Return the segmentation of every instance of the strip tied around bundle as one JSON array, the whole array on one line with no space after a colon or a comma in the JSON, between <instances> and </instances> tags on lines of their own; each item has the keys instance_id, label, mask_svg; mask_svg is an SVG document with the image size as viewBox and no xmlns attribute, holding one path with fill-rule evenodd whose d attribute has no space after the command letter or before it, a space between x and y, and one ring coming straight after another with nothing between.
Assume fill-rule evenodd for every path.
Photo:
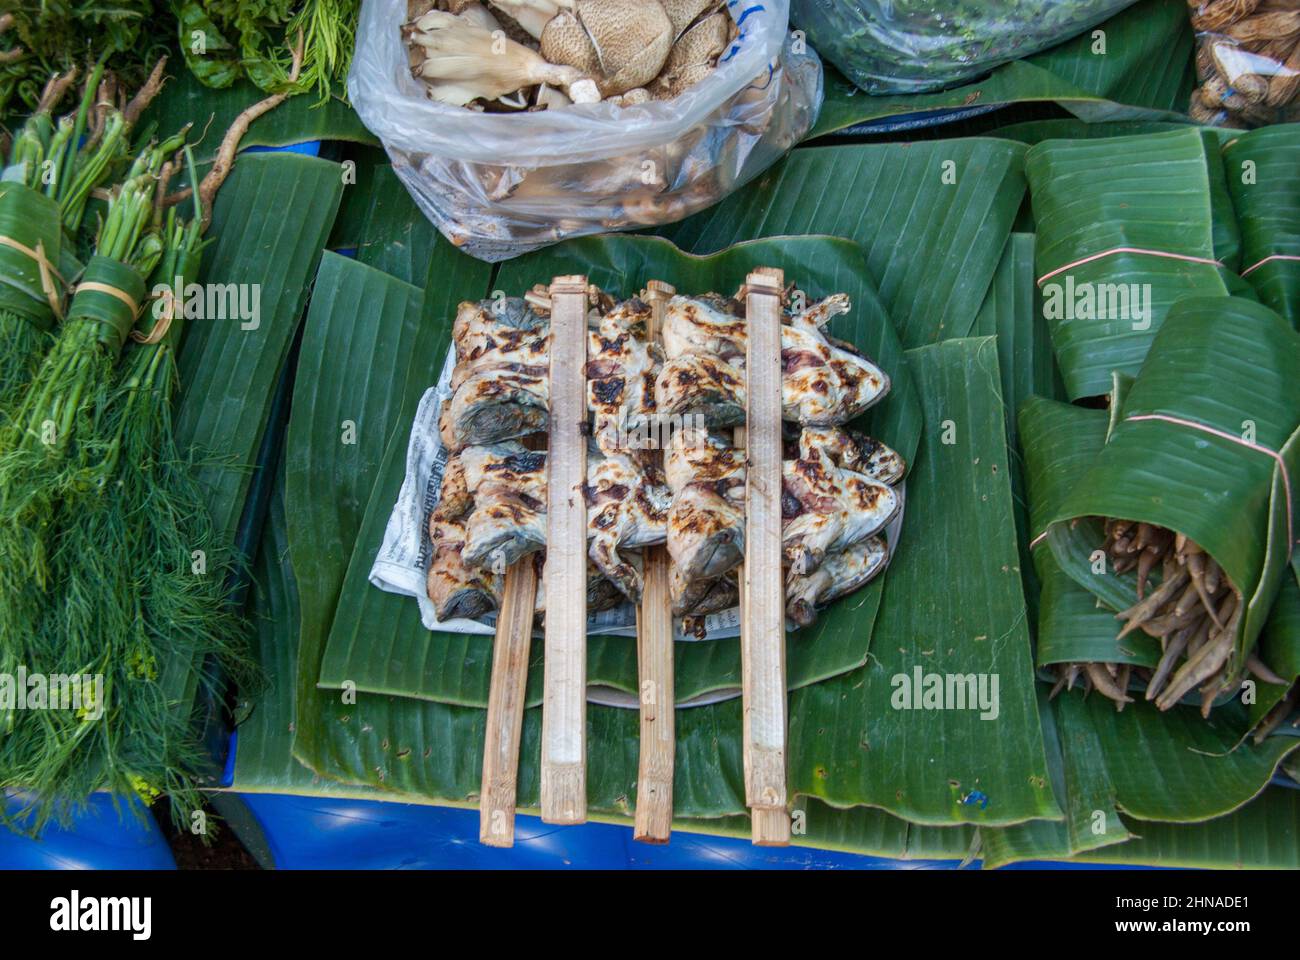
<instances>
[{"instance_id":1,"label":"strip tied around bundle","mask_svg":"<svg viewBox=\"0 0 1300 960\"><path fill-rule=\"evenodd\" d=\"M1036 284L1040 286L1053 277L1080 266L1115 255L1126 253L1144 255L1220 267L1224 266L1223 262L1215 259L1159 250L1135 247L1121 246L1102 251L1070 262L1047 273L1037 279Z\"/></svg>"},{"instance_id":2,"label":"strip tied around bundle","mask_svg":"<svg viewBox=\"0 0 1300 960\"><path fill-rule=\"evenodd\" d=\"M150 332L146 334L138 330L132 329L129 336L133 342L143 345L152 345L161 342L167 334L175 317L178 303L177 297L170 288L165 288L154 298L162 302L162 308Z\"/></svg>"},{"instance_id":3,"label":"strip tied around bundle","mask_svg":"<svg viewBox=\"0 0 1300 960\"><path fill-rule=\"evenodd\" d=\"M61 301L62 291L68 285L45 254L43 242L38 241L36 247L32 248L11 237L0 235L0 245L17 251L35 262L39 271L41 290L45 295L53 318L61 321L63 317ZM44 329L49 329L52 325L47 318L30 317L36 324Z\"/></svg>"},{"instance_id":4,"label":"strip tied around bundle","mask_svg":"<svg viewBox=\"0 0 1300 960\"><path fill-rule=\"evenodd\" d=\"M98 340L112 352L119 351L133 328L145 295L145 280L134 268L113 259L96 255L88 262L81 280L77 285L68 315L69 320L87 320L98 323Z\"/></svg>"}]
</instances>

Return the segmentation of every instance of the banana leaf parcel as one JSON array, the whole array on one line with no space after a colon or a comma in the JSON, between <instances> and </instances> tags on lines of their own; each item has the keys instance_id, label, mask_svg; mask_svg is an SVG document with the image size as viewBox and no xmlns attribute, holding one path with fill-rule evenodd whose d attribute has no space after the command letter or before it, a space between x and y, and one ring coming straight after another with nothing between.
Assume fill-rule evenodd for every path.
<instances>
[{"instance_id":1,"label":"banana leaf parcel","mask_svg":"<svg viewBox=\"0 0 1300 960\"><path fill-rule=\"evenodd\" d=\"M1219 295L1250 290L1235 274L1240 256L1240 239L1227 190L1217 140L1210 134L1190 128L1166 133L1095 140L1049 140L1031 148L1024 157L1037 232L1036 270L1054 347L1068 396L1073 400L1108 392L1113 371L1135 375L1173 303L1182 297Z\"/></svg>"},{"instance_id":2,"label":"banana leaf parcel","mask_svg":"<svg viewBox=\"0 0 1300 960\"><path fill-rule=\"evenodd\" d=\"M1113 699L1124 699L1130 666L1165 674L1168 686L1152 680L1159 708L1168 709L1199 686L1203 712L1222 694L1235 693L1248 665L1260 673L1253 653L1288 570L1295 534L1294 478L1300 468L1300 336L1273 311L1240 298L1194 298L1175 304L1134 381L1115 377L1110 415L1038 400L1026 404L1021 413L1036 543L1051 549L1038 568L1043 584L1039 664L1087 664L1088 679ZM1114 529L1103 517L1131 523L1150 536L1162 530L1179 546L1177 563L1166 556L1159 584L1143 592L1143 579L1154 572L1154 562L1136 570L1116 559ZM1220 570L1218 617L1204 627L1211 639L1185 633L1197 595L1204 600L1205 586L1196 564ZM1127 627L1112 619L1109 631L1096 625L1110 611L1122 611ZM1200 562L1184 564L1182 552L1188 543L1205 554ZM1108 683L1100 664L1120 665ZM1177 595L1172 612L1163 605Z\"/></svg>"}]
</instances>

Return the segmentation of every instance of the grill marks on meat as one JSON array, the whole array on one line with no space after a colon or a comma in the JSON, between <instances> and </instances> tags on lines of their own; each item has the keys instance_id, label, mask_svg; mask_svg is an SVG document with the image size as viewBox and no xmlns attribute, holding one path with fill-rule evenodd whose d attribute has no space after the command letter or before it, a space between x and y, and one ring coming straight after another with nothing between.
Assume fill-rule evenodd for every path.
<instances>
[{"instance_id":1,"label":"grill marks on meat","mask_svg":"<svg viewBox=\"0 0 1300 960\"><path fill-rule=\"evenodd\" d=\"M671 493L661 481L642 470L630 455L604 454L598 449L589 449L585 494L588 514L589 557L606 578L628 599L637 602L641 596L643 582L639 557L620 555L620 548L637 548L665 542Z\"/></svg>"},{"instance_id":2,"label":"grill marks on meat","mask_svg":"<svg viewBox=\"0 0 1300 960\"><path fill-rule=\"evenodd\" d=\"M862 585L881 569L887 552L881 531L898 511L901 500L890 484L902 477L905 466L901 457L885 445L856 431L809 427L799 436L798 457L783 462L783 554L788 570L789 616L802 624L812 623L819 598L840 596ZM722 577L743 562L744 538L743 504L745 471L744 454L717 437L697 429L677 433L664 466L674 497L669 513L668 550L674 562L670 582L675 615L699 615Z\"/></svg>"},{"instance_id":3,"label":"grill marks on meat","mask_svg":"<svg viewBox=\"0 0 1300 960\"><path fill-rule=\"evenodd\" d=\"M642 300L634 298L618 304L607 313L597 318L595 327L588 332L588 360L586 366L588 408L595 418L596 434L602 450L613 452L619 448L619 424L628 430L634 429L656 413L654 383L659 364L655 352L644 338L652 308Z\"/></svg>"},{"instance_id":4,"label":"grill marks on meat","mask_svg":"<svg viewBox=\"0 0 1300 960\"><path fill-rule=\"evenodd\" d=\"M464 528L458 558L464 565L501 574L524 555L544 549L546 531L546 453L528 450L515 440L498 444L468 447L448 462L439 504L432 517L443 523L451 516ZM630 455L606 455L596 448L589 450L587 481L584 492L588 507L589 555L596 569L626 598L638 601L643 584L639 558L620 551L665 541L670 493L661 478L645 473Z\"/></svg>"},{"instance_id":5,"label":"grill marks on meat","mask_svg":"<svg viewBox=\"0 0 1300 960\"><path fill-rule=\"evenodd\" d=\"M461 303L452 331L457 360L450 382L454 395L439 419L443 442L451 450L517 438L547 429L549 394L549 320L519 297Z\"/></svg>"},{"instance_id":6,"label":"grill marks on meat","mask_svg":"<svg viewBox=\"0 0 1300 960\"><path fill-rule=\"evenodd\" d=\"M737 567L744 561L745 452L690 422L667 438L660 423L653 433L668 444L661 470L652 451L626 450L622 430L632 432L658 415L700 416L711 429L744 424L747 328L743 301L714 294L672 297L665 311L662 348L646 340L651 307L638 297L621 302L594 290L588 324L587 405L595 421L584 491L588 512L589 560L588 606L595 611L640 598L643 584L640 547L665 542L671 558L670 587L674 615L698 617L734 606L738 599ZM434 552L427 585L439 619L480 617L499 605L505 569L531 552L540 560L545 544L546 453L528 450L514 439L548 429L549 318L544 295L461 303L453 329L457 363L452 376L453 396L440 413L439 430L453 456L445 473L440 503L429 520ZM840 426L886 396L890 379L855 348L826 335L822 327L851 308L848 296L837 294L785 314L782 330L783 418L802 426L788 431L782 495L784 559L787 567L787 617L803 626L814 622L817 608L862 586L883 569L890 550L881 531L900 507L893 487L906 471L901 457L882 442ZM539 616L545 605L543 586L538 597Z\"/></svg>"},{"instance_id":7,"label":"grill marks on meat","mask_svg":"<svg viewBox=\"0 0 1300 960\"><path fill-rule=\"evenodd\" d=\"M669 585L674 615L690 613L713 586L710 582L742 563L744 551L744 527L745 453L695 427L674 433L665 460L665 474L673 496L667 523L667 549L673 562Z\"/></svg>"},{"instance_id":8,"label":"grill marks on meat","mask_svg":"<svg viewBox=\"0 0 1300 960\"><path fill-rule=\"evenodd\" d=\"M888 555L888 549L883 536L872 536L826 557L823 563L812 573L805 575L794 574L788 578L786 589L786 613L790 620L801 626L811 625L816 620L817 610L838 598L859 589L882 570Z\"/></svg>"},{"instance_id":9,"label":"grill marks on meat","mask_svg":"<svg viewBox=\"0 0 1300 960\"><path fill-rule=\"evenodd\" d=\"M467 487L475 505L467 520L464 559L467 564L502 573L522 556L544 547L546 534L546 492L545 453L528 450L515 440L499 444L467 447L460 455Z\"/></svg>"},{"instance_id":10,"label":"grill marks on meat","mask_svg":"<svg viewBox=\"0 0 1300 960\"><path fill-rule=\"evenodd\" d=\"M804 576L816 570L826 556L860 542L883 528L897 512L901 501L892 487L865 474L841 466L836 455L861 463L858 444L845 431L833 430L806 431L800 442L799 459L783 462L783 552L785 561L794 576ZM898 464L901 475L901 458L882 444L862 438L874 445L876 457L888 465Z\"/></svg>"},{"instance_id":11,"label":"grill marks on meat","mask_svg":"<svg viewBox=\"0 0 1300 960\"><path fill-rule=\"evenodd\" d=\"M501 576L466 564L463 559L466 531L464 521L474 505L465 483L464 471L459 459L452 459L444 476L440 502L430 516L429 529L432 545L432 557L427 579L427 590L438 620L444 622L454 619L479 619L498 608L504 584Z\"/></svg>"},{"instance_id":12,"label":"grill marks on meat","mask_svg":"<svg viewBox=\"0 0 1300 960\"><path fill-rule=\"evenodd\" d=\"M829 339L820 328L833 317L850 311L850 300L846 294L835 294L811 305L803 312L792 313L782 329L783 419L814 426L831 426L845 423L859 415L887 394L890 384L886 374L850 345Z\"/></svg>"},{"instance_id":13,"label":"grill marks on meat","mask_svg":"<svg viewBox=\"0 0 1300 960\"><path fill-rule=\"evenodd\" d=\"M656 383L656 400L662 413L703 416L711 428L743 424L745 400L745 356L747 324L736 301L713 297L699 298L673 297L665 313L664 345L666 361ZM800 310L787 313L782 329L783 418L807 425L827 426L843 424L886 396L890 385L887 375L852 346L829 338L820 328L835 316L850 311L850 300L846 294L835 294Z\"/></svg>"}]
</instances>

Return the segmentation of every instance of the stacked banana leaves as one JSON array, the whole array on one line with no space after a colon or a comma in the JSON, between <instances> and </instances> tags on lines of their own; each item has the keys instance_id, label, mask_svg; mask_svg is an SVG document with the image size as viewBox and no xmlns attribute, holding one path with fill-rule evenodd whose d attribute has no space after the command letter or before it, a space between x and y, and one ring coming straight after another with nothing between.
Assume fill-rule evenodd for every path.
<instances>
[{"instance_id":1,"label":"stacked banana leaves","mask_svg":"<svg viewBox=\"0 0 1300 960\"><path fill-rule=\"evenodd\" d=\"M836 289L852 285L866 320L848 335L881 351L894 327L917 403L911 415L882 405L878 415L914 423L903 544L883 580L828 612L824 649L799 650L799 633L791 635L791 782L803 829L796 843L916 859L981 857L988 866L1032 858L1113 857L1134 862L1249 862L1256 841L1229 833L1207 845L1186 821L1262 830L1287 811L1285 791L1265 788L1289 742L1276 731L1259 746L1245 736L1278 696L1261 682L1256 705L1226 704L1204 721L1194 705L1161 712L1140 701L1124 709L1076 688L1052 698L1046 673L1036 677L1031 635L1058 646L1087 627L1060 614L1059 585L1039 543L1030 569L1032 483L1024 483L1017 443L1028 457L1042 442L1013 415L1028 396L1065 397L1035 275L1035 237L1011 232L1025 193L1024 149L1010 142L973 141L802 150L733 200L665 231L694 258L651 238L582 239L490 271L428 234L381 165L366 163L333 228L331 243L357 251L361 263L326 254L305 323L281 474L261 540L253 611L269 690L247 698L232 789L473 806L479 785L491 645L480 637L424 631L414 603L371 588L366 577L403 476L410 419L445 358L454 305L579 269L611 290L638 288L651 276L683 284L731 281L771 254L790 272ZM675 809L678 829L745 834L738 701L679 709ZM635 711L592 704L588 711L589 802L594 818L624 821L635 807L638 723ZM920 666L923 673L998 676L998 714L897 708L897 678ZM1290 675L1300 588L1285 579L1256 644L1274 671ZM693 643L678 678L724 693L736 667L729 643ZM625 637L592 638L589 674L619 689L635 679L633 644ZM526 710L518 785L521 809L537 805L540 709ZM1237 221L1231 215L1207 219L1211 254ZM1074 595L1066 612L1097 614L1095 599ZM428 250L426 273L414 270L414 246ZM1105 612L1112 648L1117 620ZM794 668L806 653L816 669ZM1151 757L1168 778L1152 777Z\"/></svg>"},{"instance_id":2,"label":"stacked banana leaves","mask_svg":"<svg viewBox=\"0 0 1300 960\"><path fill-rule=\"evenodd\" d=\"M678 290L735 290L754 265L779 262L811 299L844 291L855 304L850 314L831 323L831 335L856 344L891 376L891 394L858 425L870 435L885 438L910 463L920 432L920 411L901 346L869 281L860 250L852 243L828 238L757 241L705 258L688 258L666 241L650 238L613 238L596 242L577 242L510 262L497 273L497 289L525 291L535 283L577 268L599 287L623 296L643 288L647 280L668 277ZM359 690L487 707L492 641L489 635L436 634L431 646L428 630L406 620L408 602L399 597L356 587L344 591L321 669L320 684L336 689L350 682ZM880 594L880 582L855 595L851 617L843 604L810 629L794 634L788 648L788 676L793 689L863 665ZM739 640L732 638L682 645L675 662L678 703L738 693L740 678ZM624 636L594 635L589 640L589 684L634 703L638 680L635 647ZM541 662L535 657L528 703L541 703ZM386 517L378 517L362 537L376 543L382 538ZM378 650L371 639L377 629L383 639ZM420 672L392 667L420 663Z\"/></svg>"}]
</instances>

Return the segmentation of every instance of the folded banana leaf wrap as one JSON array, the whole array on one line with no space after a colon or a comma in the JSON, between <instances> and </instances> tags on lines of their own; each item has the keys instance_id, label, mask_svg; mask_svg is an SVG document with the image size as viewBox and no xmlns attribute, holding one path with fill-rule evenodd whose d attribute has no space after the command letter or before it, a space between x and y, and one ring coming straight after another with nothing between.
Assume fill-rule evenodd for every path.
<instances>
[{"instance_id":1,"label":"folded banana leaf wrap","mask_svg":"<svg viewBox=\"0 0 1300 960\"><path fill-rule=\"evenodd\" d=\"M63 238L59 208L56 202L20 183L4 182L0 184L0 310L26 319L44 331L52 327L65 286L59 267L62 253Z\"/></svg>"},{"instance_id":2,"label":"folded banana leaf wrap","mask_svg":"<svg viewBox=\"0 0 1300 960\"><path fill-rule=\"evenodd\" d=\"M144 278L133 267L110 257L95 255L88 261L68 310L68 321L84 320L98 323L98 339L113 356L120 350L133 327L145 300L146 287Z\"/></svg>"},{"instance_id":3,"label":"folded banana leaf wrap","mask_svg":"<svg viewBox=\"0 0 1300 960\"><path fill-rule=\"evenodd\" d=\"M1172 308L1136 378L1113 377L1110 412L1033 398L1019 410L1036 566L1043 584L1037 659L1040 666L1062 663L1112 663L1154 668L1162 657L1162 643L1138 629L1121 636L1115 613L1134 606L1138 577L1134 571L1119 572L1103 550L1106 517L1167 529L1199 545L1241 596L1223 676L1239 676L1265 624L1292 559L1297 526L1296 484L1300 482L1300 335L1274 312L1248 299L1219 297L1182 300ZM1159 588L1153 577L1147 596Z\"/></svg>"},{"instance_id":4,"label":"folded banana leaf wrap","mask_svg":"<svg viewBox=\"0 0 1300 960\"><path fill-rule=\"evenodd\" d=\"M1220 149L1214 135L1191 128L1166 133L1087 140L1048 140L1028 150L1025 161L1037 229L1035 271L1053 346L1070 400L1107 393L1113 371L1135 375L1174 302L1189 296L1251 295L1249 286L1235 274L1240 262L1240 237L1226 183Z\"/></svg>"},{"instance_id":5,"label":"folded banana leaf wrap","mask_svg":"<svg viewBox=\"0 0 1300 960\"><path fill-rule=\"evenodd\" d=\"M1231 139L1222 148L1228 189L1234 205L1242 239L1241 274L1256 292L1261 302L1278 312L1295 326L1300 326L1300 161L1300 123L1261 128Z\"/></svg>"}]
</instances>

